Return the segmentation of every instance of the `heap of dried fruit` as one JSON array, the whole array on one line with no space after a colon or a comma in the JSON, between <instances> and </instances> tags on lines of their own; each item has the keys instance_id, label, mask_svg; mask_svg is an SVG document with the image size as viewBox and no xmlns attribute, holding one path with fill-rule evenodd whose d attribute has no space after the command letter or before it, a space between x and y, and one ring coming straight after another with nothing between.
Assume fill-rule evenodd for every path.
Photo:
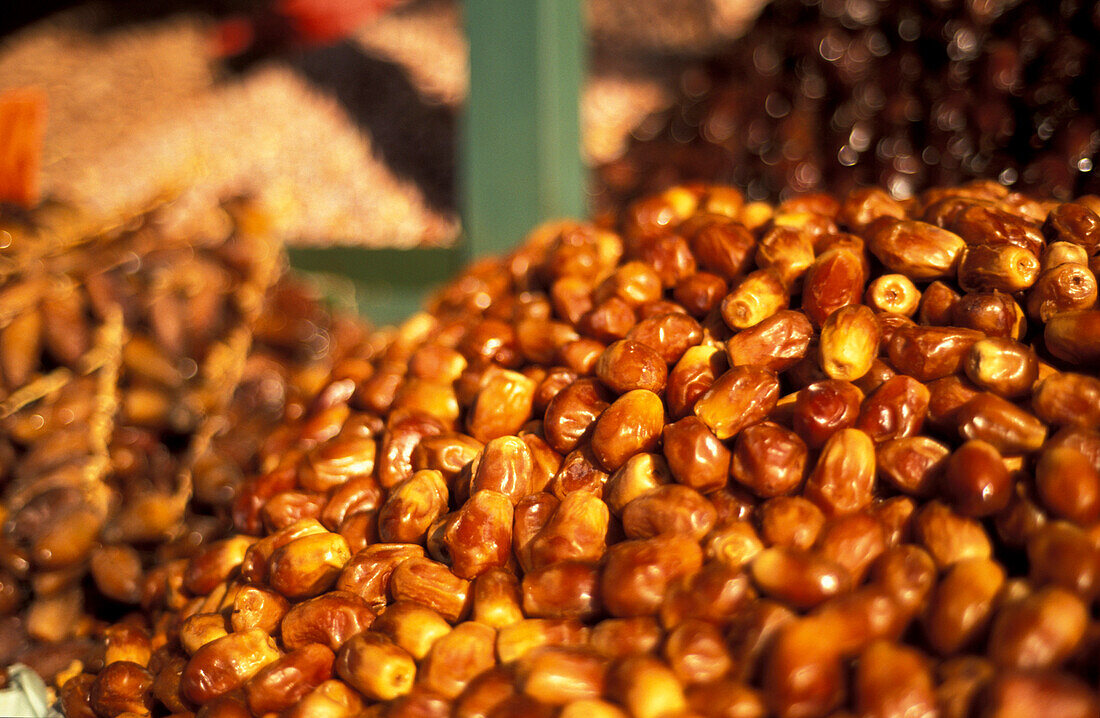
<instances>
[{"instance_id":1,"label":"heap of dried fruit","mask_svg":"<svg viewBox=\"0 0 1100 718\"><path fill-rule=\"evenodd\" d=\"M0 301L0 665L22 660L49 677L76 660L94 664L103 649L89 637L118 615L119 606L141 602L145 568L173 557L188 556L229 530L228 504L245 472L257 471L254 458L287 409L308 399L347 340L362 341L363 326L333 336L334 321L317 301L287 283L268 291L281 269L279 247L266 236L256 211L241 203L191 205L180 201L156 209L106 234L74 239L76 218L61 232L59 209L49 207L6 225L9 243Z\"/></svg>"},{"instance_id":2,"label":"heap of dried fruit","mask_svg":"<svg viewBox=\"0 0 1100 718\"><path fill-rule=\"evenodd\" d=\"M612 229L571 223L541 229L509 257L476 263L377 349L346 353L303 412L291 412L262 448L262 471L239 486L232 509L236 534L158 567L145 581L145 610L108 629L103 669L65 677L61 701L68 715L329 716L782 716L1092 717L1099 711L1100 623L1100 310L1095 307L1100 248L1100 198L1048 203L980 183L932 191L903 204L879 189L799 196L777 206L746 202L736 189L700 185L674 188L634 205Z\"/></svg>"},{"instance_id":3,"label":"heap of dried fruit","mask_svg":"<svg viewBox=\"0 0 1100 718\"><path fill-rule=\"evenodd\" d=\"M651 117L624 158L600 169L604 203L614 206L685 178L734 183L755 199L774 198L785 192L828 191L842 193L862 184L878 184L900 199L936 185L955 185L974 178L991 177L1022 190L1065 199L1100 190L1096 164L1100 159L1099 97L1093 80L1100 69L1100 17L1094 3L999 0L892 0L772 0L751 32L702 65L690 68L681 78L681 95L666 115Z\"/></svg>"}]
</instances>

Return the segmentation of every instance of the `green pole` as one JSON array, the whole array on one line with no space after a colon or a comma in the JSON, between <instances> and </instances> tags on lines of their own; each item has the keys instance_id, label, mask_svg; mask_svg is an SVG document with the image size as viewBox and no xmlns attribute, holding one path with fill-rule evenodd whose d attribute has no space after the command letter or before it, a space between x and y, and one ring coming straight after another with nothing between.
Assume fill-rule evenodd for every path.
<instances>
[{"instance_id":1,"label":"green pole","mask_svg":"<svg viewBox=\"0 0 1100 718\"><path fill-rule=\"evenodd\" d=\"M467 0L464 7L470 50L470 87L460 147L461 193L467 252L472 256L507 251L539 222L561 216L583 217L586 204L586 176L581 157L579 107L585 53L581 0Z\"/></svg>"},{"instance_id":2,"label":"green pole","mask_svg":"<svg viewBox=\"0 0 1100 718\"><path fill-rule=\"evenodd\" d=\"M292 266L314 277L319 287L340 303L353 296L362 312L378 323L399 322L419 308L429 292L454 275L469 257L508 251L541 221L557 217L582 217L586 207L586 173L581 158L579 106L585 52L581 0L467 0L464 8L470 48L471 83L459 146L461 202L465 237L460 248L396 250L368 250L355 247L292 248L289 253Z\"/></svg>"}]
</instances>

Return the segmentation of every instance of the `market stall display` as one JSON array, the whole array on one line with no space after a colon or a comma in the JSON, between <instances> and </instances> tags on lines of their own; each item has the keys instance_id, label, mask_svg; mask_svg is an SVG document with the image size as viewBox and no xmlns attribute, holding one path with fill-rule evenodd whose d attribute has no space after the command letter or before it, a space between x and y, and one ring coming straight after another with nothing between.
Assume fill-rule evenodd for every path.
<instances>
[{"instance_id":1,"label":"market stall display","mask_svg":"<svg viewBox=\"0 0 1100 718\"><path fill-rule=\"evenodd\" d=\"M464 10L481 32L461 33L462 7L451 0L412 2L352 34L351 4L293 1L220 19L192 14L115 28L109 6L87 6L23 31L0 46L0 670L0 712L87 718L475 718L875 718L1093 718L1100 713L1100 209L1092 168L1100 142L1092 80L1100 16L1084 3L774 0L743 41L759 0L592 0L586 5L595 62L577 111L607 132L583 132L588 161L599 160L595 219L555 220L520 240L501 228L445 250L457 233L449 133L467 95L480 111L480 170L501 179L512 165L495 125L573 115L543 95L529 112L518 95L483 99L510 82L578 91L577 52L579 8L546 2L507 19L486 2ZM391 275L416 274L421 285L457 265L456 275L398 326L378 329L348 310L387 295ZM507 201L547 209L552 191L580 192L573 176L526 200L515 182L483 195L479 211ZM579 142L571 130L519 141L529 170ZM487 83L507 42L512 70L537 59L535 73ZM677 86L676 105L642 122L621 159L623 128L668 99ZM302 243L290 260L355 277L287 273L286 238ZM539 28L572 32L555 46ZM417 248L374 254L357 245ZM466 84L467 55L481 85Z\"/></svg>"},{"instance_id":2,"label":"market stall display","mask_svg":"<svg viewBox=\"0 0 1100 718\"><path fill-rule=\"evenodd\" d=\"M312 399L270 434L252 474L235 491L232 534L159 567L145 578L144 610L105 630L103 663L63 673L62 703L68 715L415 715L784 716L871 715L1094 716L1097 711L1097 521L1100 517L1100 310L1096 310L1100 201L1090 195L1062 203L1010 192L993 181L928 190L905 203L874 187L842 195L804 194L778 204L749 202L733 188L695 183L645 198L604 226L566 221L537 230L510 255L476 262L436 295L424 311L335 365Z\"/></svg>"}]
</instances>

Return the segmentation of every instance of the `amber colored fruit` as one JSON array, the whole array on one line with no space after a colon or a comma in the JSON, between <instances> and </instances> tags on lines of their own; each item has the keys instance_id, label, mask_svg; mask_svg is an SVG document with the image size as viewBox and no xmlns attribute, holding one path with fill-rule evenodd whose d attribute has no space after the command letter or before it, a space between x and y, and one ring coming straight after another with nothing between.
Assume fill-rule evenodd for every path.
<instances>
[{"instance_id":1,"label":"amber colored fruit","mask_svg":"<svg viewBox=\"0 0 1100 718\"><path fill-rule=\"evenodd\" d=\"M969 516L986 516L999 512L1007 506L1011 497L1012 477L1001 455L994 446L980 440L971 440L963 444L947 458L942 479L942 487L945 495L959 513Z\"/></svg>"},{"instance_id":2,"label":"amber colored fruit","mask_svg":"<svg viewBox=\"0 0 1100 718\"><path fill-rule=\"evenodd\" d=\"M815 326L821 327L829 315L844 306L858 303L863 296L866 274L860 258L847 249L833 249L818 256L805 275L803 283L802 308Z\"/></svg>"},{"instance_id":3,"label":"amber colored fruit","mask_svg":"<svg viewBox=\"0 0 1100 718\"><path fill-rule=\"evenodd\" d=\"M870 282L864 296L864 302L873 309L879 312L889 312L910 317L916 313L921 304L922 294L910 278L903 274L888 274L879 276Z\"/></svg>"},{"instance_id":4,"label":"amber colored fruit","mask_svg":"<svg viewBox=\"0 0 1100 718\"><path fill-rule=\"evenodd\" d=\"M849 305L839 309L828 317L821 328L819 346L823 371L830 377L837 380L854 381L865 375L870 369L879 349L880 335L879 325L871 309L863 305Z\"/></svg>"},{"instance_id":5,"label":"amber colored fruit","mask_svg":"<svg viewBox=\"0 0 1100 718\"><path fill-rule=\"evenodd\" d=\"M879 219L868 228L868 248L891 272L897 272L917 280L930 280L941 279L952 275L959 257L966 245L964 239L956 234L931 224L909 220Z\"/></svg>"},{"instance_id":6,"label":"amber colored fruit","mask_svg":"<svg viewBox=\"0 0 1100 718\"><path fill-rule=\"evenodd\" d=\"M1100 360L1100 310L1089 310L1066 312L1055 315L1045 324L1044 337L1045 345L1052 355L1077 367L1095 367Z\"/></svg>"},{"instance_id":7,"label":"amber colored fruit","mask_svg":"<svg viewBox=\"0 0 1100 718\"><path fill-rule=\"evenodd\" d=\"M790 297L779 274L771 269L762 269L748 275L735 286L731 290L721 302L720 309L722 317L731 329L745 329L755 326L789 305Z\"/></svg>"},{"instance_id":8,"label":"amber colored fruit","mask_svg":"<svg viewBox=\"0 0 1100 718\"><path fill-rule=\"evenodd\" d=\"M869 505L872 499L875 480L875 455L873 443L865 433L857 429L844 429L829 438L822 450L815 467L807 480L805 491L807 498L813 501L828 515L847 513L861 509Z\"/></svg>"},{"instance_id":9,"label":"amber colored fruit","mask_svg":"<svg viewBox=\"0 0 1100 718\"><path fill-rule=\"evenodd\" d=\"M664 407L660 398L650 390L636 389L623 394L600 415L592 430L591 445L593 453L605 469L613 472L634 454L652 451L659 441L664 424Z\"/></svg>"},{"instance_id":10,"label":"amber colored fruit","mask_svg":"<svg viewBox=\"0 0 1100 718\"><path fill-rule=\"evenodd\" d=\"M730 451L695 415L665 425L662 436L663 453L675 481L704 493L723 487L727 482L730 469Z\"/></svg>"},{"instance_id":11,"label":"amber colored fruit","mask_svg":"<svg viewBox=\"0 0 1100 718\"><path fill-rule=\"evenodd\" d=\"M731 477L758 496L765 498L790 493L800 487L806 472L808 452L805 442L794 432L771 422L763 422L744 429L737 437L729 466Z\"/></svg>"},{"instance_id":12,"label":"amber colored fruit","mask_svg":"<svg viewBox=\"0 0 1100 718\"><path fill-rule=\"evenodd\" d=\"M183 672L180 683L180 694L187 700L200 705L243 686L246 681L267 665L278 659L280 654L273 638L261 630L253 629L248 631L226 635L203 646L189 660Z\"/></svg>"},{"instance_id":13,"label":"amber colored fruit","mask_svg":"<svg viewBox=\"0 0 1100 718\"><path fill-rule=\"evenodd\" d=\"M694 413L722 440L733 437L746 427L763 420L775 405L778 399L779 385L775 375L768 371L754 367L733 367L716 379L714 383L695 403Z\"/></svg>"},{"instance_id":14,"label":"amber colored fruit","mask_svg":"<svg viewBox=\"0 0 1100 718\"><path fill-rule=\"evenodd\" d=\"M619 395L635 389L644 389L658 393L663 391L667 378L667 366L658 353L646 345L635 341L623 340L609 345L600 356L596 364L596 374L604 385Z\"/></svg>"}]
</instances>

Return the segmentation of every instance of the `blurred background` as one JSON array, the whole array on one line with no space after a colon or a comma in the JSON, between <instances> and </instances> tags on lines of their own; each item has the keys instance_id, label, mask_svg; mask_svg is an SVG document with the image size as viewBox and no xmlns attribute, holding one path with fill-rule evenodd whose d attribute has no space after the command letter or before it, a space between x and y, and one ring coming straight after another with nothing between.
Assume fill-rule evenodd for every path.
<instances>
[{"instance_id":1,"label":"blurred background","mask_svg":"<svg viewBox=\"0 0 1100 718\"><path fill-rule=\"evenodd\" d=\"M349 273L359 282L359 303L384 321L407 314L429 285L450 275L462 254L430 249L453 247L462 235L463 161L490 175L510 160L478 161L460 139L470 86L470 40L492 43L485 19L498 9L540 6L457 0L167 0L85 3L51 0L7 10L0 24L0 90L31 85L45 90L49 107L41 159L42 196L105 213L165 192L256 195L274 210L277 232L292 248L292 259L305 269ZM1094 3L983 0L575 0L583 42L578 70L551 79L577 96L580 147L551 148L551 154L576 155L584 169L562 211L602 213L677 181L731 182L756 200L815 190L841 192L861 184L881 184L902 200L928 186L982 177L1060 198L1097 190L1094 166L1100 144L1096 115L1100 11ZM551 206L515 221L502 241L513 242ZM508 88L500 86L477 102L505 111ZM565 47L560 26L543 25L540 43ZM381 250L369 255L311 251L336 247Z\"/></svg>"},{"instance_id":2,"label":"blurred background","mask_svg":"<svg viewBox=\"0 0 1100 718\"><path fill-rule=\"evenodd\" d=\"M283 195L282 222L291 241L310 244L338 242L397 247L449 244L458 236L455 147L459 116L468 91L468 46L461 3L456 0L249 0L74 3L53 0L9 12L4 19L5 40L0 58L0 88L34 85L46 88L50 106L44 162L45 193L79 203L113 201L102 193L133 192L134 177L169 173L151 163L162 146L164 163L188 159L201 149L168 144L203 142L203 181L246 183L270 196ZM593 167L620 157L633 131L649 113L669 107L682 63L745 29L757 10L760 0L696 0L692 2L596 0L586 5L590 44L583 90L584 158ZM191 139L179 127L190 124L201 139Z\"/></svg>"}]
</instances>

